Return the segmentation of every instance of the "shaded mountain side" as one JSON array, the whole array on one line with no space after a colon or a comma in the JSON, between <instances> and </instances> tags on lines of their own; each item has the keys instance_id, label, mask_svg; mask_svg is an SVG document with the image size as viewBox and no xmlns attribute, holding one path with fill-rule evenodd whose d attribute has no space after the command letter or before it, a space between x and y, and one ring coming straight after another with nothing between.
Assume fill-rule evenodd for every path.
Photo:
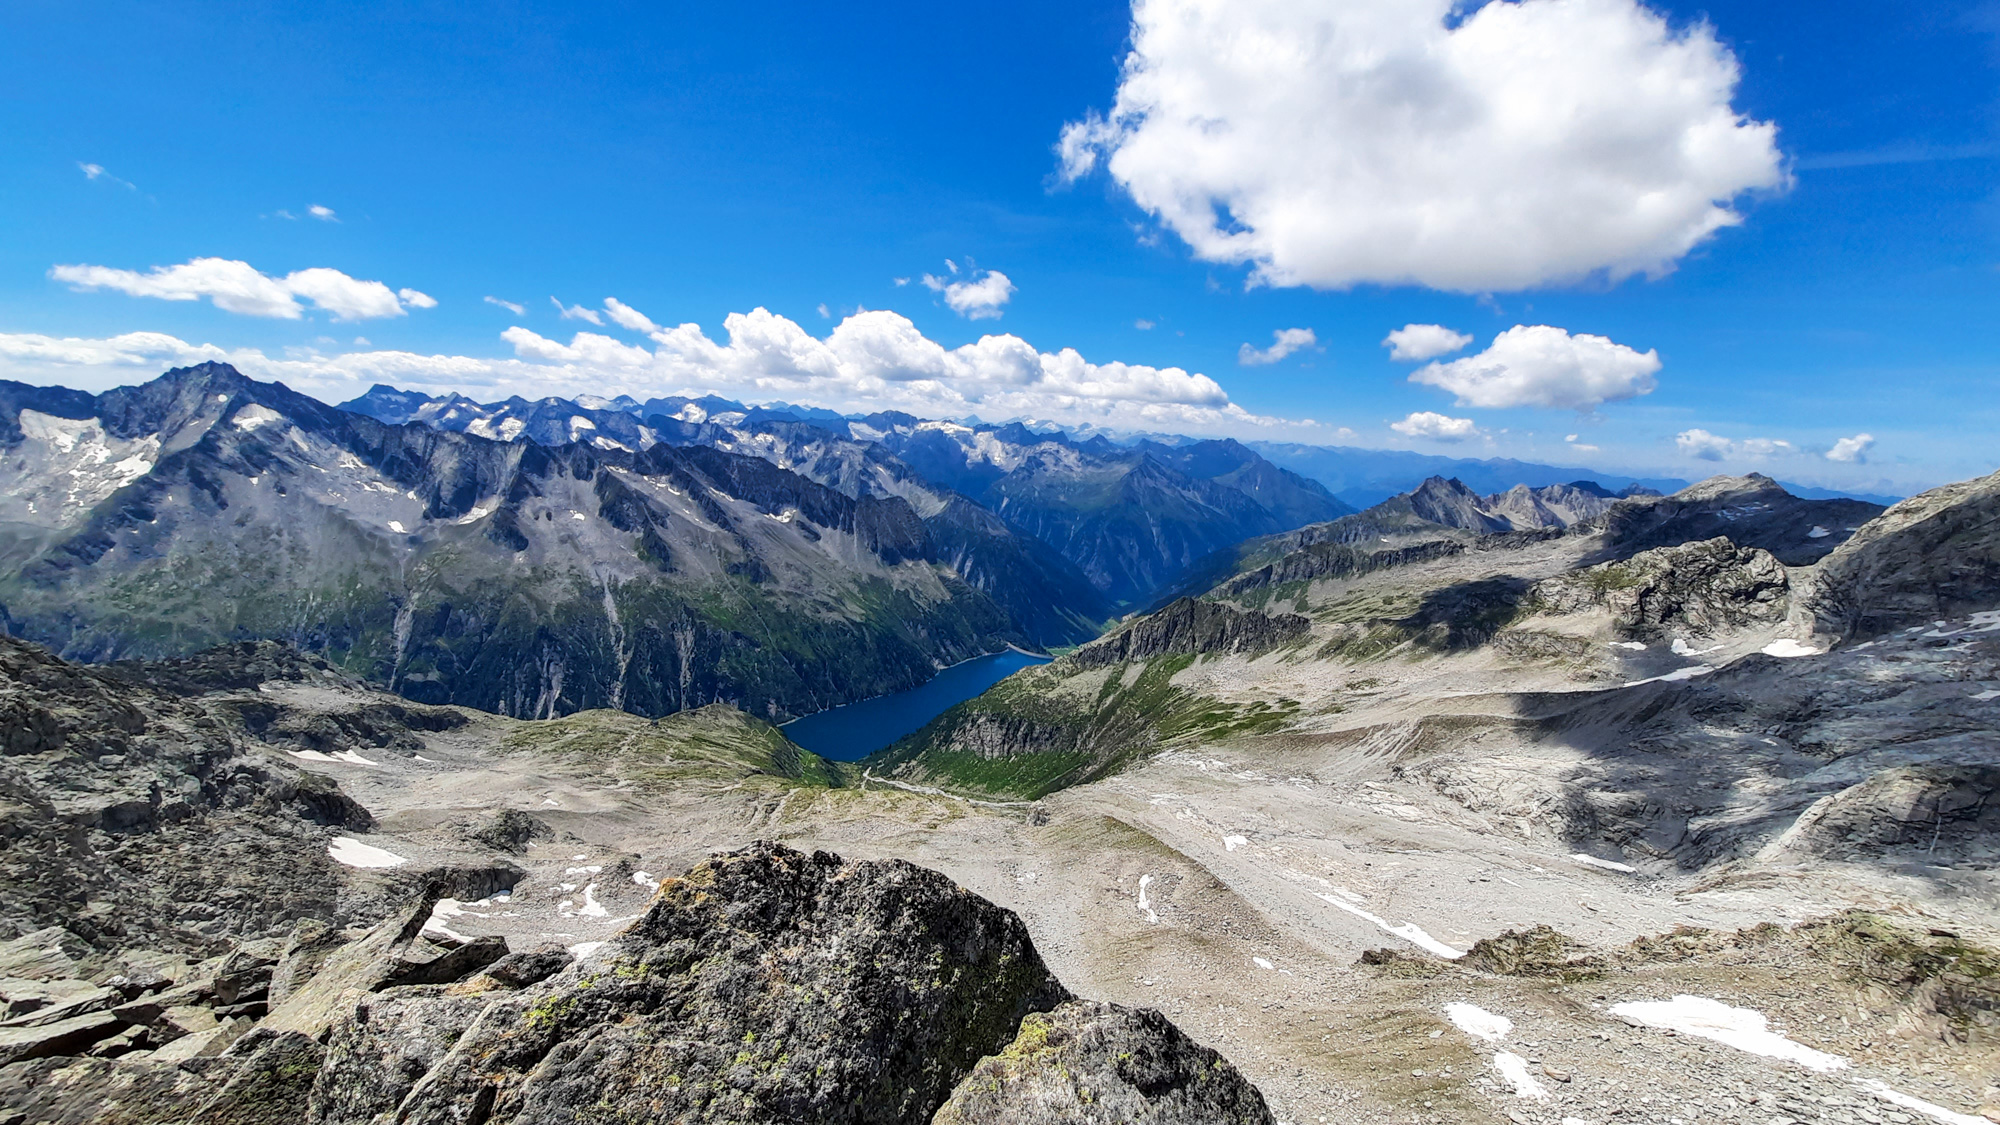
<instances>
[{"instance_id":1,"label":"shaded mountain side","mask_svg":"<svg viewBox=\"0 0 2000 1125\"><path fill-rule=\"evenodd\" d=\"M1277 466L1232 438L1170 445L1144 440L1130 447L1194 478L1209 480L1241 491L1267 510L1285 528L1328 521L1353 512L1353 507L1338 500L1320 483Z\"/></svg>"},{"instance_id":2,"label":"shaded mountain side","mask_svg":"<svg viewBox=\"0 0 2000 1125\"><path fill-rule=\"evenodd\" d=\"M1037 647L1072 645L1094 636L1111 608L1070 561L988 513L973 514L965 497L927 480L881 446L847 436L845 421L820 417L808 422L789 412L750 407L714 397L656 399L647 401L548 398L479 404L457 396L433 397L380 386L342 407L386 420L419 422L448 431L555 446L572 442L642 452L659 444L712 449L756 458L858 500L902 498L923 518L933 537L933 561L941 561L1012 614L1023 635Z\"/></svg>"},{"instance_id":3,"label":"shaded mountain side","mask_svg":"<svg viewBox=\"0 0 2000 1125\"><path fill-rule=\"evenodd\" d=\"M1076 566L1038 539L1014 533L997 514L953 493L937 513L923 520L937 559L953 568L970 586L983 592L1005 611L1030 640L1043 647L1076 645L1094 639L1114 612L1111 605Z\"/></svg>"},{"instance_id":4,"label":"shaded mountain side","mask_svg":"<svg viewBox=\"0 0 2000 1125\"><path fill-rule=\"evenodd\" d=\"M1318 485L1270 464L1247 447L1230 440L1172 446L1148 441L1126 448L1098 436L1082 443L1015 424L977 427L922 421L898 414L883 414L850 424L852 433L887 450L928 480L964 494L1002 515L1010 525L1048 544L1078 567L1113 606L1144 605L1205 555L1251 537L1342 515L1347 508Z\"/></svg>"},{"instance_id":5,"label":"shaded mountain side","mask_svg":"<svg viewBox=\"0 0 2000 1125\"><path fill-rule=\"evenodd\" d=\"M1838 638L1865 639L1898 628L1922 625L2000 607L2000 473L1935 489L1901 502L1868 524L1824 558L1802 603L1814 631Z\"/></svg>"},{"instance_id":6,"label":"shaded mountain side","mask_svg":"<svg viewBox=\"0 0 2000 1125\"><path fill-rule=\"evenodd\" d=\"M1653 548L1726 537L1739 546L1765 549L1788 566L1805 566L1822 559L1865 523L1885 511L1881 505L1853 499L1808 500L1795 497L1772 479L1755 473L1742 477L1713 477L1667 497L1628 499L1617 504L1588 525L1602 536L1604 544L1599 559L1611 559Z\"/></svg>"},{"instance_id":7,"label":"shaded mountain side","mask_svg":"<svg viewBox=\"0 0 2000 1125\"><path fill-rule=\"evenodd\" d=\"M457 703L524 717L610 706L657 714L723 701L777 719L920 684L938 667L1027 639L997 604L938 562L922 518L901 497L848 496L752 457L658 443L644 451L496 442L421 426L387 426L208 364L94 399L97 415L54 423L42 416L8 451L0 503L17 522L0 530L27 562L0 580L0 625L81 659L176 655L225 641L271 637L326 656L347 671L426 703ZM41 465L69 464L94 443L105 455L77 465L72 503L26 500Z\"/></svg>"},{"instance_id":8,"label":"shaded mountain side","mask_svg":"<svg viewBox=\"0 0 2000 1125\"><path fill-rule=\"evenodd\" d=\"M1090 465L1073 464L1067 459L1036 455L988 489L987 503L1012 525L1045 542L1072 561L1115 606L1141 601L1208 554L1248 537L1277 530L1276 518L1247 496L1224 486L1186 476L1146 458Z\"/></svg>"}]
</instances>

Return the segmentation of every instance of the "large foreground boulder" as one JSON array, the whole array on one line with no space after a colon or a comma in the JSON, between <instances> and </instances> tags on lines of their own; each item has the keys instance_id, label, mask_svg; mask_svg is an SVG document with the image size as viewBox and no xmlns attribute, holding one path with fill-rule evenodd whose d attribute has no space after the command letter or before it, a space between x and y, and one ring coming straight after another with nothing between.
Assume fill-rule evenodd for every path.
<instances>
[{"instance_id":1,"label":"large foreground boulder","mask_svg":"<svg viewBox=\"0 0 2000 1125\"><path fill-rule=\"evenodd\" d=\"M490 992L469 1006L481 983L431 991L393 990L366 1003L367 1030L337 1029L312 1099L311 1120L321 1125L364 1125L383 1111L410 1125L474 1122L550 1125L595 1117L632 1122L922 1122L976 1063L1011 1043L1024 1016L1059 1005L1068 995L1037 955L1019 918L934 873L900 861L844 863L836 856L761 844L708 861L662 886L651 908L621 936L558 975L523 990ZM414 1033L450 1042L434 1054L407 1046Z\"/></svg>"},{"instance_id":2,"label":"large foreground boulder","mask_svg":"<svg viewBox=\"0 0 2000 1125\"><path fill-rule=\"evenodd\" d=\"M1260 1092L1215 1051L1195 1043L1158 1011L1075 1000L1051 1012L1028 1015L1016 1040L998 1055L984 1059L933 1118L934 1125L1079 1125L1086 1122L1116 1122L1122 1125L1272 1125L1274 1120Z\"/></svg>"}]
</instances>

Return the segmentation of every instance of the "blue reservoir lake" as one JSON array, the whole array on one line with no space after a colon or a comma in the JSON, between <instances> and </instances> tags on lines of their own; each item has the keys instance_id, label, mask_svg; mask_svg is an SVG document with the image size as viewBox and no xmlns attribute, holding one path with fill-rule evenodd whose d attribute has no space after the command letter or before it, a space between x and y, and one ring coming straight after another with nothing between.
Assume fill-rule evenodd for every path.
<instances>
[{"instance_id":1,"label":"blue reservoir lake","mask_svg":"<svg viewBox=\"0 0 2000 1125\"><path fill-rule=\"evenodd\" d=\"M832 761L857 761L915 731L952 706L976 696L1015 671L1050 660L1011 649L966 661L943 670L923 685L903 692L864 700L805 716L780 727L785 735L798 745Z\"/></svg>"}]
</instances>

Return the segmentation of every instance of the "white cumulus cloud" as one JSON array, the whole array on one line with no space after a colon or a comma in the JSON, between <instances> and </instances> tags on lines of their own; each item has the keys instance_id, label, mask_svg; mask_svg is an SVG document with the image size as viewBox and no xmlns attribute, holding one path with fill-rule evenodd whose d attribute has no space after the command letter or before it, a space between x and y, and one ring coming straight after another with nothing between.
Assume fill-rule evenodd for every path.
<instances>
[{"instance_id":1,"label":"white cumulus cloud","mask_svg":"<svg viewBox=\"0 0 2000 1125\"><path fill-rule=\"evenodd\" d=\"M1381 343L1391 349L1391 358L1395 360L1420 362L1458 351L1472 343L1475 338L1440 325L1411 323L1390 332Z\"/></svg>"},{"instance_id":2,"label":"white cumulus cloud","mask_svg":"<svg viewBox=\"0 0 2000 1125\"><path fill-rule=\"evenodd\" d=\"M1535 406L1589 410L1603 404L1653 392L1661 364L1656 349L1642 353L1602 336L1570 333L1554 326L1516 326L1499 334L1484 352L1446 363L1433 363L1411 374L1410 381L1439 387L1456 395L1458 405L1487 408Z\"/></svg>"},{"instance_id":3,"label":"white cumulus cloud","mask_svg":"<svg viewBox=\"0 0 2000 1125\"><path fill-rule=\"evenodd\" d=\"M1006 275L997 271L975 271L968 265L967 279L958 281L925 273L921 280L926 287L942 295L947 306L967 319L998 319L1017 288ZM946 265L953 276L960 272L957 263L947 260Z\"/></svg>"},{"instance_id":4,"label":"white cumulus cloud","mask_svg":"<svg viewBox=\"0 0 2000 1125\"><path fill-rule=\"evenodd\" d=\"M1829 460L1846 463L1865 463L1868 452L1875 442L1875 438L1869 433L1861 433L1851 437L1839 438L1824 456Z\"/></svg>"},{"instance_id":5,"label":"white cumulus cloud","mask_svg":"<svg viewBox=\"0 0 2000 1125\"><path fill-rule=\"evenodd\" d=\"M319 204L313 204L308 207L308 214L315 219L330 222L338 222L337 214L333 209Z\"/></svg>"},{"instance_id":6,"label":"white cumulus cloud","mask_svg":"<svg viewBox=\"0 0 2000 1125\"><path fill-rule=\"evenodd\" d=\"M1371 282L1473 292L1520 289L1601 274L1614 278L1662 272L1718 230L1742 221L1733 203L1746 192L1788 184L1774 124L1747 119L1732 107L1740 65L1705 21L1677 29L1638 0L1525 0L1469 5L1457 0L1134 0L1130 51L1111 111L1066 125L1057 147L1066 179L1103 167L1136 201L1207 261L1250 264L1263 284L1338 287Z\"/></svg>"},{"instance_id":7,"label":"white cumulus cloud","mask_svg":"<svg viewBox=\"0 0 2000 1125\"><path fill-rule=\"evenodd\" d=\"M109 289L135 296L180 301L208 299L218 308L238 314L296 320L305 314L300 298L344 321L405 315L405 299L412 307L431 308L436 302L412 289L402 291L413 296L402 298L382 282L356 279L336 269L317 267L295 271L281 278L262 274L246 262L216 258L198 258L176 266L157 267L145 273L96 265L57 265L48 275L79 290Z\"/></svg>"},{"instance_id":8,"label":"white cumulus cloud","mask_svg":"<svg viewBox=\"0 0 2000 1125\"><path fill-rule=\"evenodd\" d=\"M1777 455L1795 452L1795 447L1787 441L1765 438L1731 439L1720 436L1703 429L1696 428L1681 432L1676 437L1676 447L1683 454L1695 459L1710 461L1737 460L1759 460Z\"/></svg>"},{"instance_id":9,"label":"white cumulus cloud","mask_svg":"<svg viewBox=\"0 0 2000 1125\"><path fill-rule=\"evenodd\" d=\"M1437 412L1422 411L1411 413L1401 421L1391 424L1390 429L1405 436L1450 443L1462 441L1476 436L1480 433L1472 419L1454 418Z\"/></svg>"},{"instance_id":10,"label":"white cumulus cloud","mask_svg":"<svg viewBox=\"0 0 2000 1125\"><path fill-rule=\"evenodd\" d=\"M1273 331L1273 345L1260 350L1247 343L1240 345L1238 353L1238 364L1251 366L1274 364L1302 349L1316 346L1317 340L1314 331L1309 328L1290 328Z\"/></svg>"},{"instance_id":11,"label":"white cumulus cloud","mask_svg":"<svg viewBox=\"0 0 2000 1125\"><path fill-rule=\"evenodd\" d=\"M376 382L491 397L629 393L637 397L714 392L751 401L783 400L846 410L900 409L928 417L1028 418L1138 430L1243 434L1300 431L1315 424L1254 415L1235 404L1212 378L1180 368L1088 360L1072 348L1043 352L1018 336L997 333L953 349L929 339L900 313L873 309L846 316L821 337L780 315L759 308L726 317L718 340L693 323L652 327L638 344L588 330L559 341L516 324L500 335L513 354L489 357L370 350L328 355L313 347L288 348L283 355L186 342L160 333L132 333L100 340L0 334L0 377L101 389L148 379L165 367L213 359L232 363L253 377L279 380L332 402L350 397ZM630 306L620 306L620 327L652 322Z\"/></svg>"}]
</instances>

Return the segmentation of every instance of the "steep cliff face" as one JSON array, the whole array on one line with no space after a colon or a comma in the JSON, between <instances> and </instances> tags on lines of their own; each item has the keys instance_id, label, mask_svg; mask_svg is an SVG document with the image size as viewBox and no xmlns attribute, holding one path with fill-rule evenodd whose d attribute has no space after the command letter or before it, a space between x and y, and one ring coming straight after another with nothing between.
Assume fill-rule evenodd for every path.
<instances>
[{"instance_id":1,"label":"steep cliff face","mask_svg":"<svg viewBox=\"0 0 2000 1125\"><path fill-rule=\"evenodd\" d=\"M272 637L326 655L345 669L427 703L457 703L526 717L613 706L655 715L721 701L776 719L919 684L942 665L1027 639L994 602L937 561L923 519L899 496L849 496L758 459L702 447L507 444L421 426L388 426L208 364L90 400L90 415L67 419L21 407L0 480L0 554L20 561L0 582L0 626L81 659L174 655L229 640ZM74 468L57 494L45 485L58 466Z\"/></svg>"},{"instance_id":2,"label":"steep cliff face","mask_svg":"<svg viewBox=\"0 0 2000 1125\"><path fill-rule=\"evenodd\" d=\"M1935 489L1896 504L1841 545L1821 563L1802 604L1815 631L1836 637L1864 639L1906 626L1926 624L2000 606L2000 473Z\"/></svg>"},{"instance_id":3,"label":"steep cliff face","mask_svg":"<svg viewBox=\"0 0 2000 1125\"><path fill-rule=\"evenodd\" d=\"M1187 598L1182 599L1076 651L1070 658L1078 667L1090 668L1165 655L1255 654L1306 637L1310 631L1310 621L1294 614L1270 615Z\"/></svg>"},{"instance_id":4,"label":"steep cliff face","mask_svg":"<svg viewBox=\"0 0 2000 1125\"><path fill-rule=\"evenodd\" d=\"M926 527L932 560L951 567L960 578L1004 608L1028 641L1040 646L1075 644L1094 637L1111 610L1104 597L1073 564L1041 542L1018 531L951 488L928 480L880 445L852 437L838 417L803 420L798 411L748 407L721 399L589 400L551 399L480 404L460 396L432 397L379 386L342 408L390 422L417 422L446 431L553 446L579 442L603 450L647 451L660 444L720 451L758 459L858 501L906 500Z\"/></svg>"}]
</instances>

